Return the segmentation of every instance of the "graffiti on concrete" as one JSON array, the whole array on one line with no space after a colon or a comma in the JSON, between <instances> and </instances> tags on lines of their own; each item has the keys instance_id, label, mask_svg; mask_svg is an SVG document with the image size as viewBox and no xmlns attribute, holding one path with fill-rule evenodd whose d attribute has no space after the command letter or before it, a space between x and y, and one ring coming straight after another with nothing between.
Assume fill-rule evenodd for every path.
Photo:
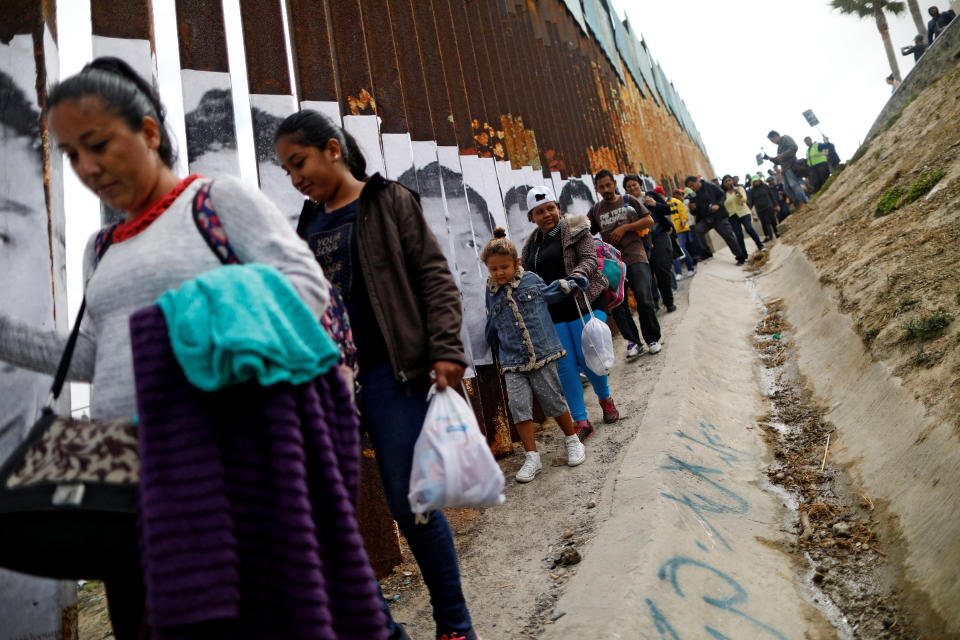
<instances>
[{"instance_id":1,"label":"graffiti on concrete","mask_svg":"<svg viewBox=\"0 0 960 640\"><path fill-rule=\"evenodd\" d=\"M708 536L719 542L727 552L735 551L734 545L711 519L726 514L742 516L750 512L750 503L729 485L731 478L727 472L753 459L754 455L726 444L719 429L715 425L701 421L694 435L680 429L674 433L690 456L667 455L668 464L658 466L659 471L671 473L670 484L685 487L671 492L661 492L661 496L688 508L703 525ZM786 636L774 627L744 610L750 598L749 591L737 580L705 559L698 559L679 553L662 562L656 576L670 587L669 596L684 600L699 596L700 601L724 614L721 619L727 619L740 630L750 629L753 637L768 637L786 640ZM653 598L645 598L648 614L661 639L681 640L681 636L670 622L662 607ZM706 623L704 630L711 638L720 639L733 637ZM710 553L712 546L696 539L695 544L704 554ZM692 460L701 460L703 455L714 459L717 466L706 466Z\"/></svg>"}]
</instances>

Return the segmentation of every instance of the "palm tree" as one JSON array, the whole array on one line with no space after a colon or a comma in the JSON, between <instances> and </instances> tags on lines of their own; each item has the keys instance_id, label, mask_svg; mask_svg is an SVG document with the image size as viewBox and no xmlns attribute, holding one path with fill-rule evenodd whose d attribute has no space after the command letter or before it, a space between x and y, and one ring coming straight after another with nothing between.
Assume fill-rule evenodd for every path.
<instances>
[{"instance_id":1,"label":"palm tree","mask_svg":"<svg viewBox=\"0 0 960 640\"><path fill-rule=\"evenodd\" d=\"M900 83L901 77L890 35L885 13L887 11L896 15L902 14L906 7L905 2L892 0L831 0L830 5L844 14L854 14L861 18L874 17L879 32L883 41L889 64L895 79Z\"/></svg>"},{"instance_id":2,"label":"palm tree","mask_svg":"<svg viewBox=\"0 0 960 640\"><path fill-rule=\"evenodd\" d=\"M919 7L918 0L906 0L908 6L915 25L917 28L917 33L921 35L925 35L925 24Z\"/></svg>"}]
</instances>

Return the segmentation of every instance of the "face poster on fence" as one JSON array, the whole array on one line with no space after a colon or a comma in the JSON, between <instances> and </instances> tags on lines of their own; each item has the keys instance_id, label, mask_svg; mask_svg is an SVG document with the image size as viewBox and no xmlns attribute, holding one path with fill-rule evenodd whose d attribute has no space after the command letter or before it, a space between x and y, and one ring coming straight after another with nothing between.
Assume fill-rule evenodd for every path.
<instances>
[{"instance_id":1,"label":"face poster on fence","mask_svg":"<svg viewBox=\"0 0 960 640\"><path fill-rule=\"evenodd\" d=\"M295 228L303 206L304 196L293 187L290 180L277 160L274 150L274 135L280 123L295 110L296 104L292 96L251 94L250 98L256 156L261 189L266 196L271 199Z\"/></svg>"},{"instance_id":2,"label":"face poster on fence","mask_svg":"<svg viewBox=\"0 0 960 640\"><path fill-rule=\"evenodd\" d=\"M0 108L0 269L4 283L0 290L0 309L14 319L53 329L52 265L47 210L44 192L44 166L38 102L36 95L32 38L28 36L16 36L9 45L0 45L0 57L14 59L1 65L13 75L0 71L0 94L4 98ZM0 362L0 459L5 459L35 420L48 392L51 381L49 377L20 369ZM61 235L56 241L64 242Z\"/></svg>"},{"instance_id":3,"label":"face poster on fence","mask_svg":"<svg viewBox=\"0 0 960 640\"><path fill-rule=\"evenodd\" d=\"M593 196L593 189L589 186L580 178L572 178L566 181L559 196L559 205L562 212L568 215L587 215L595 203Z\"/></svg>"},{"instance_id":4,"label":"face poster on fence","mask_svg":"<svg viewBox=\"0 0 960 640\"><path fill-rule=\"evenodd\" d=\"M190 172L208 176L228 175L239 176L239 163L230 74L225 72L200 71L184 69L182 75L188 158Z\"/></svg>"},{"instance_id":5,"label":"face poster on fence","mask_svg":"<svg viewBox=\"0 0 960 640\"><path fill-rule=\"evenodd\" d=\"M469 361L473 364L487 364L492 362L488 345L484 337L486 317L485 308L485 286L487 275L486 268L479 259L478 241L486 242L492 235L493 229L484 199L471 187L465 185L456 147L438 147L438 154L445 201L464 310L462 336Z\"/></svg>"}]
</instances>

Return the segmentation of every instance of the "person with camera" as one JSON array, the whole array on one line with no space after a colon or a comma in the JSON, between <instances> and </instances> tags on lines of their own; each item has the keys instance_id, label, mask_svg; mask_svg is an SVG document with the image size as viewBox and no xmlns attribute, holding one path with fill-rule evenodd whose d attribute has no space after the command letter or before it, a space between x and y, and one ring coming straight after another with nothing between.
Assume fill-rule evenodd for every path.
<instances>
[{"instance_id":1,"label":"person with camera","mask_svg":"<svg viewBox=\"0 0 960 640\"><path fill-rule=\"evenodd\" d=\"M914 39L914 44L911 46L905 46L900 48L901 55L905 56L913 54L915 62L919 61L921 57L925 52L928 46L928 44L924 42L924 36L920 34L917 34Z\"/></svg>"},{"instance_id":2,"label":"person with camera","mask_svg":"<svg viewBox=\"0 0 960 640\"><path fill-rule=\"evenodd\" d=\"M772 129L767 136L770 141L778 145L777 154L774 158L764 154L764 159L771 161L782 168L785 189L788 195L798 209L805 205L809 200L804 190L801 178L797 173L802 164L802 171L806 173L806 162L797 160L798 146L790 136L780 134Z\"/></svg>"}]
</instances>

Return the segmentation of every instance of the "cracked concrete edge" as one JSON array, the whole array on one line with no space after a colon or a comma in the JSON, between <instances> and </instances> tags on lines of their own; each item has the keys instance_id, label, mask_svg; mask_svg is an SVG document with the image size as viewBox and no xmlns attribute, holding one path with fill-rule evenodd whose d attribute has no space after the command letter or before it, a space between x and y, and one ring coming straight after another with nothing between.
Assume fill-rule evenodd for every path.
<instances>
[{"instance_id":1,"label":"cracked concrete edge","mask_svg":"<svg viewBox=\"0 0 960 640\"><path fill-rule=\"evenodd\" d=\"M543 638L656 638L713 637L836 637L830 625L800 594L793 557L781 550L793 542L784 531L787 513L780 501L766 489L767 453L754 422L766 409L760 396L757 362L749 339L759 312L747 289L742 272L723 251L715 260L702 264L690 287L691 307L661 354L667 359L635 440L629 446L614 482L609 482L598 503L610 510L555 609L565 614L545 630Z\"/></svg>"},{"instance_id":2,"label":"cracked concrete edge","mask_svg":"<svg viewBox=\"0 0 960 640\"><path fill-rule=\"evenodd\" d=\"M838 429L831 446L831 458L846 467L862 490L880 507L880 517L888 529L883 545L900 572L896 579L908 593L907 604L928 627L960 636L960 571L960 491L960 439L953 428L930 414L883 362L875 362L854 330L851 316L841 314L831 292L821 285L815 268L798 248L780 244L773 249L767 272L755 281L764 299L784 298L784 315L793 328L798 364L819 403L830 408L825 416Z\"/></svg>"}]
</instances>

